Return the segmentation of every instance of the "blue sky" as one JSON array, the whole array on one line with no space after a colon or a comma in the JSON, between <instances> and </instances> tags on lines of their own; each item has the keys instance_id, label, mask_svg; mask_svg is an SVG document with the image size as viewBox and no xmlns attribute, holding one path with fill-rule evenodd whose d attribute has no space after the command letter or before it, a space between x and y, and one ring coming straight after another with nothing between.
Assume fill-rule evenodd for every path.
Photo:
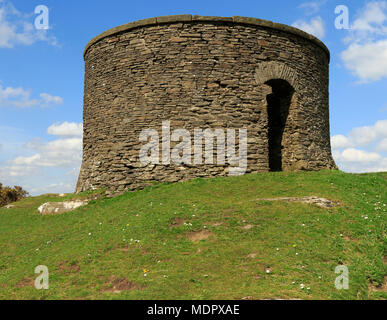
<instances>
[{"instance_id":1,"label":"blue sky","mask_svg":"<svg viewBox=\"0 0 387 320\"><path fill-rule=\"evenodd\" d=\"M387 171L387 1L342 0L291 1L282 0L262 1L258 0L250 1L161 1L87 0L77 1L39 0L0 0L0 181L6 185L21 185L32 194L51 192L72 192L76 183L81 157L82 111L84 68L82 53L87 42L96 35L110 28L132 21L150 17L175 14L191 14L225 16L248 16L266 19L298 27L319 37L331 51L330 80L330 100L331 132L334 158L341 169L348 172ZM34 10L39 4L49 7L49 30L36 30L34 23L36 16ZM349 29L335 29L335 8L339 5L346 5L349 13Z\"/></svg>"}]
</instances>

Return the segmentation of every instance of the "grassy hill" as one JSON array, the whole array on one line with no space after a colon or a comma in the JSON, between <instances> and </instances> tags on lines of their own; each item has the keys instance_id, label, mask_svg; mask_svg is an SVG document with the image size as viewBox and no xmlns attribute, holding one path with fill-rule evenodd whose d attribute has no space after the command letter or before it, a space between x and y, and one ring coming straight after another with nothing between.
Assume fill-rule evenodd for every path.
<instances>
[{"instance_id":1,"label":"grassy hill","mask_svg":"<svg viewBox=\"0 0 387 320\"><path fill-rule=\"evenodd\" d=\"M160 185L135 192L130 192L115 198L102 198L72 212L54 216L41 216L37 211L38 206L45 202L89 196L87 194L69 195L63 198L53 195L25 198L10 209L0 208L0 299L264 299L387 299L386 274L387 173L354 175L337 172L323 172L266 173L227 178L199 179L189 182ZM311 196L323 197L341 203L333 208L321 208L315 205L296 202L256 200L260 198ZM37 275L33 272L37 265L46 265L50 273L50 290L36 290L32 284ZM349 290L335 290L335 267L341 264L349 267Z\"/></svg>"}]
</instances>

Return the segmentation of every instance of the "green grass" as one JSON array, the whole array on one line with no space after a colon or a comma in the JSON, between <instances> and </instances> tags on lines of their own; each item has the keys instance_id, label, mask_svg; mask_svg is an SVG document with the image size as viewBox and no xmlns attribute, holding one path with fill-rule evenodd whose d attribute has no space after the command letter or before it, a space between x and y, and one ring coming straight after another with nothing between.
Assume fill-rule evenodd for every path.
<instances>
[{"instance_id":1,"label":"green grass","mask_svg":"<svg viewBox=\"0 0 387 320\"><path fill-rule=\"evenodd\" d=\"M40 216L36 208L44 202L64 200L53 195L26 198L11 209L0 208L0 299L240 299L246 297L255 299L386 299L386 249L387 173L354 175L340 172L322 171L323 172L266 173L227 178L201 179L183 183L158 185L141 191L127 193L115 198L102 198L72 212L54 216ZM329 209L300 203L253 201L258 198L314 195L341 202L339 206ZM36 290L32 281L38 276L33 272L37 265L46 265L50 273L50 290ZM333 271L340 263L349 267L349 290L337 290L333 284L338 275ZM210 237L200 241L191 241L189 236L205 229Z\"/></svg>"}]
</instances>

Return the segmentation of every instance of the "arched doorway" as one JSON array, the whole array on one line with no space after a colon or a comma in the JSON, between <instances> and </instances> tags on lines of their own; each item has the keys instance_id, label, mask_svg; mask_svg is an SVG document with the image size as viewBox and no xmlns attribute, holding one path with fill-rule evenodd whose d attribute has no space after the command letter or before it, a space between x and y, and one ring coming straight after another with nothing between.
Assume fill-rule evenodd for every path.
<instances>
[{"instance_id":1,"label":"arched doorway","mask_svg":"<svg viewBox=\"0 0 387 320\"><path fill-rule=\"evenodd\" d=\"M294 88L285 80L279 79L273 79L264 83L272 88L272 93L268 94L266 98L267 102L268 128L268 149L269 171L282 171L283 167L283 158L285 145L283 137L289 112L289 108L291 104L294 92Z\"/></svg>"}]
</instances>

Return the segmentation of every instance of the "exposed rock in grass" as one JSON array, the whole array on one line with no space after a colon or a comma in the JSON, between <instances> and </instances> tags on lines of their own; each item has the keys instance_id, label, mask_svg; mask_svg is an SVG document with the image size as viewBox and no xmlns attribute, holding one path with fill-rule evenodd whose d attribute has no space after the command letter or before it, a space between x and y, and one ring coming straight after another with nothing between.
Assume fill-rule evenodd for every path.
<instances>
[{"instance_id":1,"label":"exposed rock in grass","mask_svg":"<svg viewBox=\"0 0 387 320\"><path fill-rule=\"evenodd\" d=\"M212 232L206 230L202 230L202 231L188 233L186 237L192 241L197 241L204 240L209 238L214 235L213 234Z\"/></svg>"},{"instance_id":2,"label":"exposed rock in grass","mask_svg":"<svg viewBox=\"0 0 387 320\"><path fill-rule=\"evenodd\" d=\"M314 204L320 207L325 208L331 208L336 206L339 205L339 202L335 202L324 198L322 198L315 196L307 196L305 197L288 197L268 198L263 198L252 200L255 201L281 201L294 202L298 202L310 204Z\"/></svg>"},{"instance_id":3,"label":"exposed rock in grass","mask_svg":"<svg viewBox=\"0 0 387 320\"><path fill-rule=\"evenodd\" d=\"M223 223L221 222L216 222L212 224L212 226L217 227L223 225Z\"/></svg>"},{"instance_id":4,"label":"exposed rock in grass","mask_svg":"<svg viewBox=\"0 0 387 320\"><path fill-rule=\"evenodd\" d=\"M83 206L87 204L91 200L72 200L74 201L56 202L51 202L45 203L38 208L39 213L43 215L48 215L59 214L70 211Z\"/></svg>"},{"instance_id":5,"label":"exposed rock in grass","mask_svg":"<svg viewBox=\"0 0 387 320\"><path fill-rule=\"evenodd\" d=\"M247 230L249 230L253 228L253 225L249 224L248 224L243 227L242 228L242 229Z\"/></svg>"}]
</instances>

